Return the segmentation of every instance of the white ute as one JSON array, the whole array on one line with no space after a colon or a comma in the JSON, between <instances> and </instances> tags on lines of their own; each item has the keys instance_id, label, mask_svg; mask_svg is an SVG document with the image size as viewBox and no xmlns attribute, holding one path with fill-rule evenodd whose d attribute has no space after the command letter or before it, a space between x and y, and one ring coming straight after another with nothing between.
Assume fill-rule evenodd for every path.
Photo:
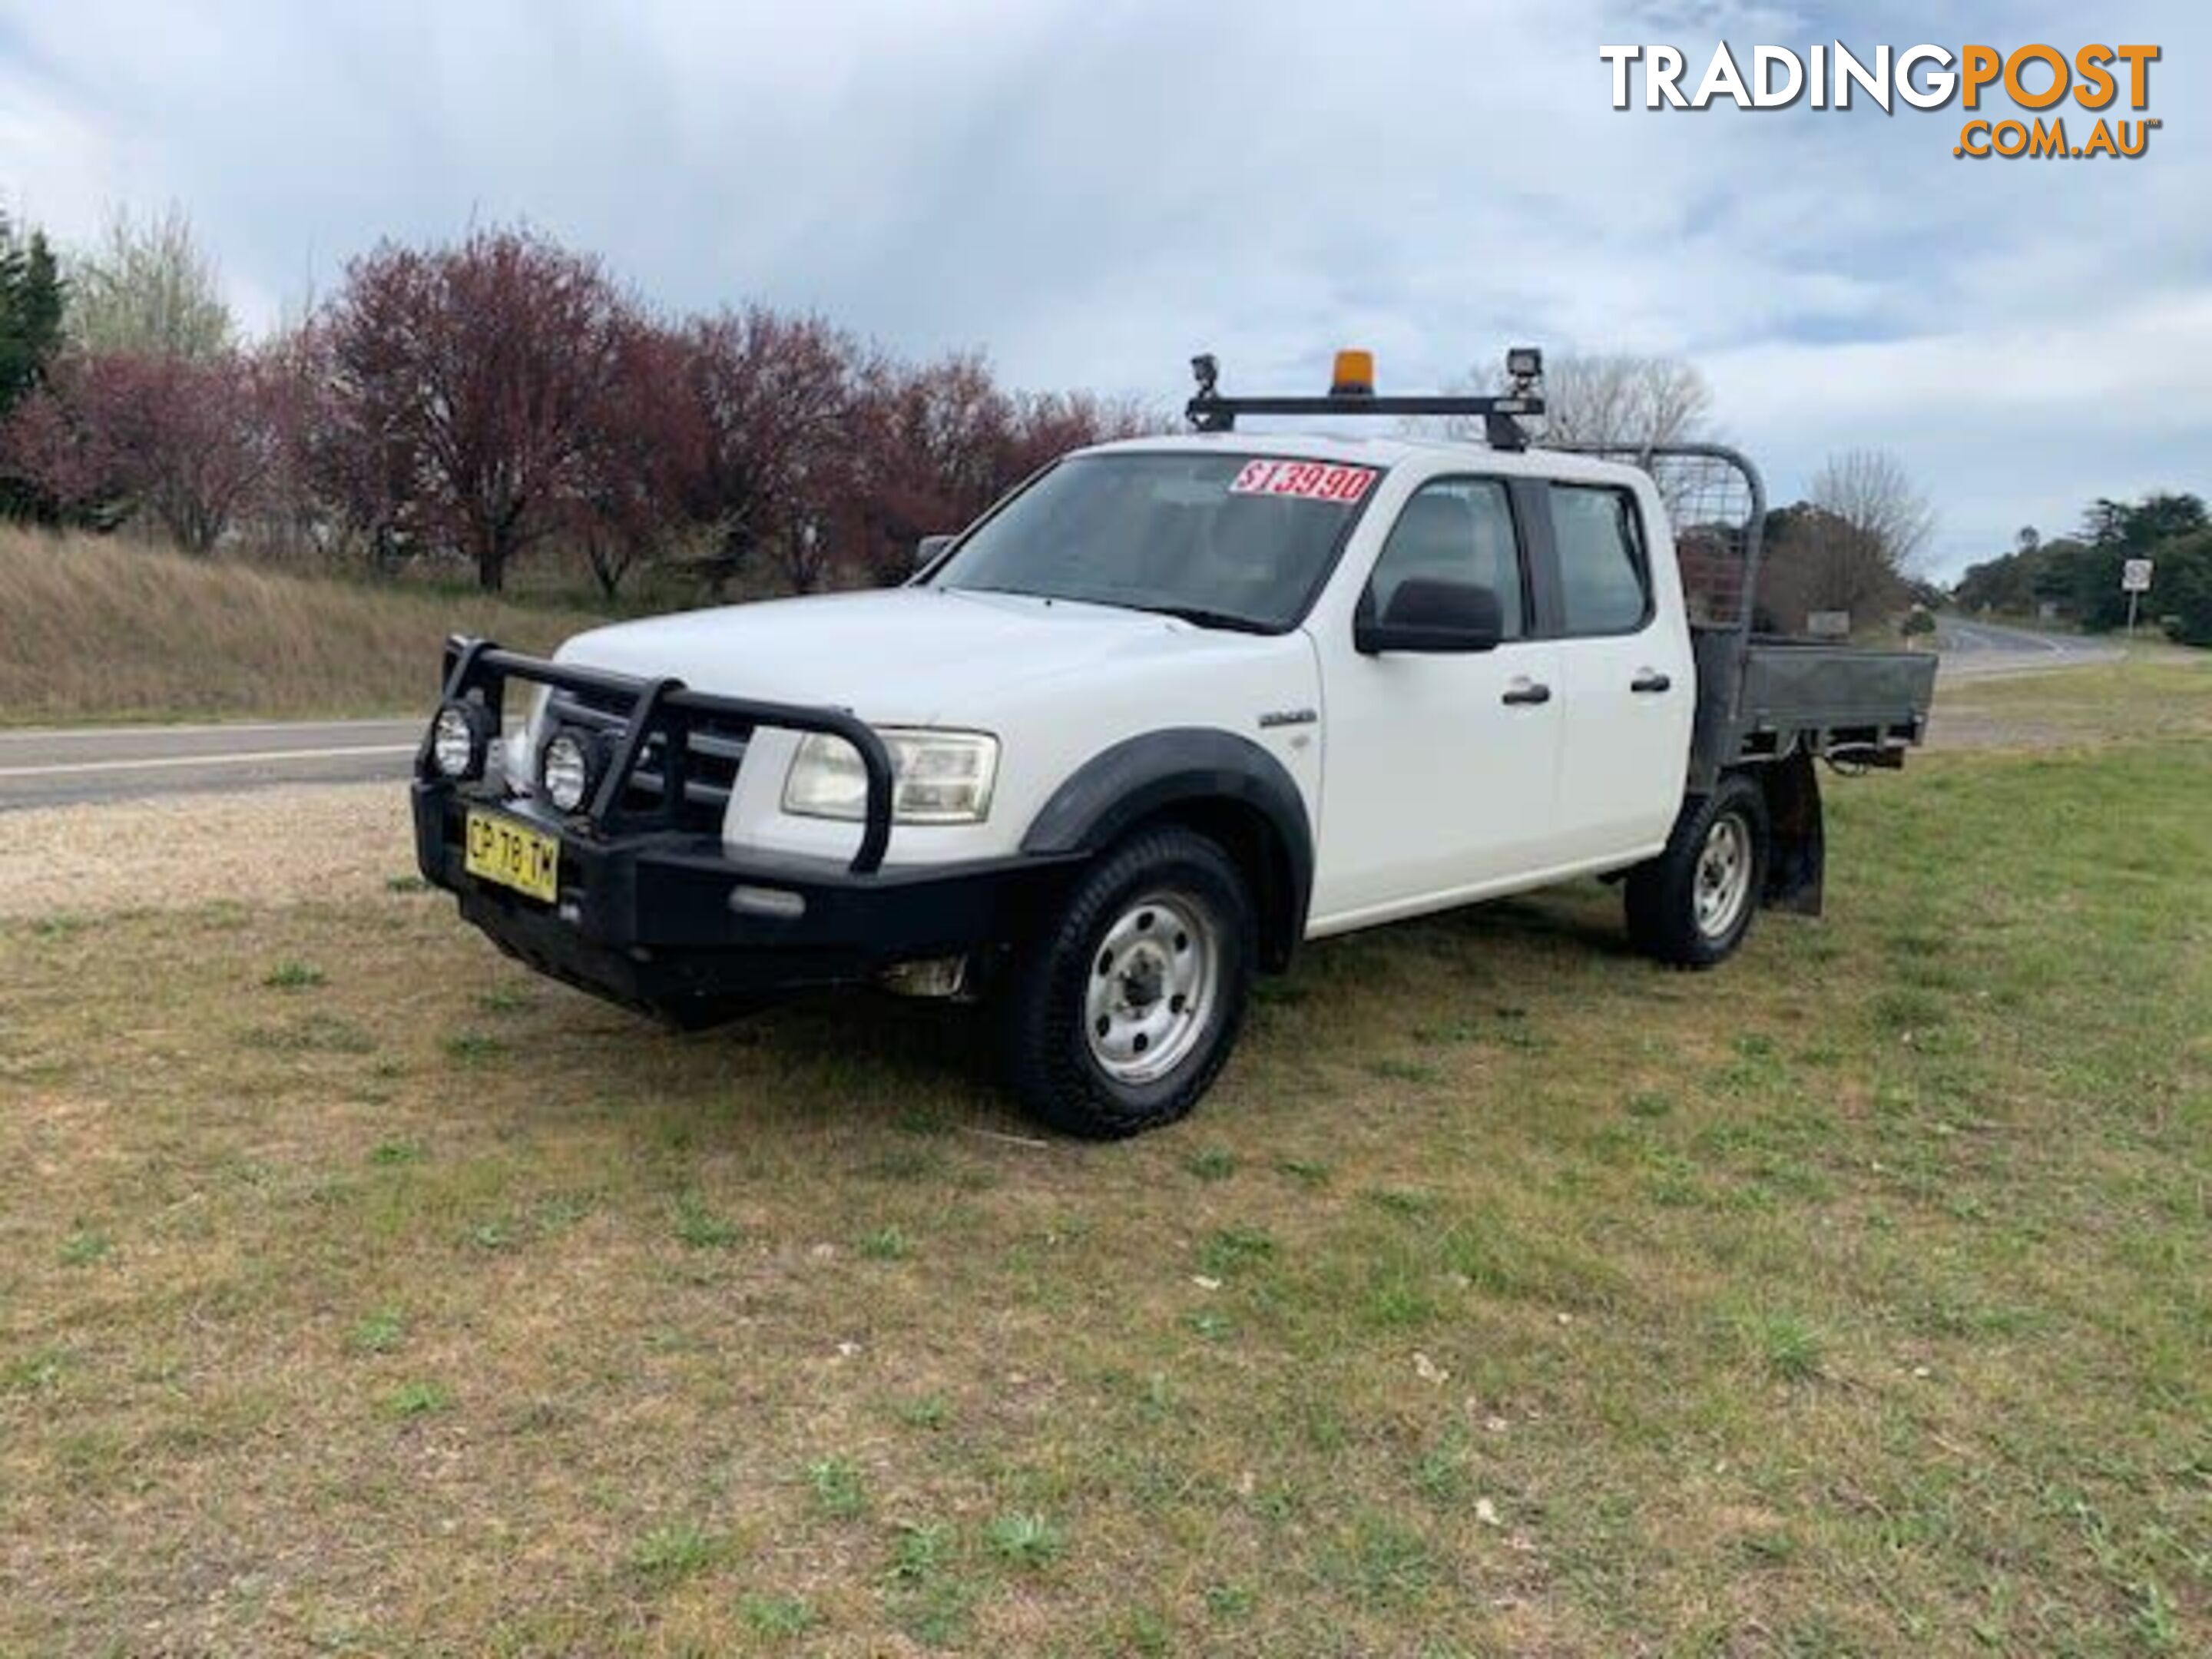
<instances>
[{"instance_id":1,"label":"white ute","mask_svg":"<svg viewBox=\"0 0 2212 1659\"><path fill-rule=\"evenodd\" d=\"M1541 410L1536 354L1516 352L1512 392L1493 398L1378 398L1352 353L1328 398L1228 398L1203 357L1189 434L1112 443L1068 454L954 538L933 538L902 588L759 603L611 626L572 639L548 662L455 640L413 788L420 864L503 949L574 984L690 1025L802 990L862 982L990 1001L1011 1087L1044 1122L1088 1137L1131 1134L1187 1114L1230 1056L1255 974L1285 969L1299 942L1593 874L1622 878L1632 936L1662 962L1705 968L1734 951L1762 903L1818 909L1823 854L1815 757L1893 766L1924 729L1933 660L1755 635L1762 486L1740 455L1695 446L1618 460L1523 446L1519 420ZM1237 431L1240 416L1450 414L1484 421L1490 444ZM527 723L509 733L501 720L509 682L536 689Z\"/></svg>"}]
</instances>

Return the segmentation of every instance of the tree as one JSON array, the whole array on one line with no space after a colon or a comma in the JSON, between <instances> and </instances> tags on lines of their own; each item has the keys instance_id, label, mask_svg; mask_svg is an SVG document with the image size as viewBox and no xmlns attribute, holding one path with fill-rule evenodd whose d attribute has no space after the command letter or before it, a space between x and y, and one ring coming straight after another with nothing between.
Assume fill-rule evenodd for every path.
<instances>
[{"instance_id":1,"label":"tree","mask_svg":"<svg viewBox=\"0 0 2212 1659\"><path fill-rule=\"evenodd\" d=\"M93 356L71 353L53 365L47 384L24 404L9 426L8 445L14 467L62 514L109 528L143 511L184 550L204 554L221 543L264 482L277 458L278 434L269 409L270 374L260 361L237 352L204 360L118 353Z\"/></svg>"},{"instance_id":2,"label":"tree","mask_svg":"<svg viewBox=\"0 0 2212 1659\"><path fill-rule=\"evenodd\" d=\"M849 490L857 463L854 428L866 368L856 341L817 316L792 317L757 306L698 320L690 329L689 384L703 436L703 456L690 493L691 514L716 531L719 575L732 574L765 549L785 583L798 592L813 592L826 580L835 550L830 517Z\"/></svg>"},{"instance_id":3,"label":"tree","mask_svg":"<svg viewBox=\"0 0 2212 1659\"><path fill-rule=\"evenodd\" d=\"M42 450L56 435L51 418L41 415L38 431L16 430L10 416L38 390L59 343L65 291L52 254L41 232L22 235L0 212L0 514L52 514L54 504L27 481L19 452L29 444Z\"/></svg>"},{"instance_id":4,"label":"tree","mask_svg":"<svg viewBox=\"0 0 2212 1659\"><path fill-rule=\"evenodd\" d=\"M21 509L35 510L44 518L112 527L117 514L109 509L117 471L106 433L90 425L80 410L46 385L25 397L0 424L0 501L14 497Z\"/></svg>"},{"instance_id":5,"label":"tree","mask_svg":"<svg viewBox=\"0 0 2212 1659\"><path fill-rule=\"evenodd\" d=\"M2160 565L2168 544L2197 535L2209 524L2204 501L2193 494L2161 492L2135 504L2100 498L2087 512L2080 545L2053 573L2063 584L2072 610L2086 628L2107 630L2124 625L2129 606L2119 584L2125 560L2148 557ZM2163 566L2154 577L2165 590Z\"/></svg>"},{"instance_id":6,"label":"tree","mask_svg":"<svg viewBox=\"0 0 2212 1659\"><path fill-rule=\"evenodd\" d=\"M1897 580L1911 576L1936 522L1933 506L1912 483L1896 457L1885 450L1859 449L1830 456L1813 481L1811 501L1864 537Z\"/></svg>"},{"instance_id":7,"label":"tree","mask_svg":"<svg viewBox=\"0 0 2212 1659\"><path fill-rule=\"evenodd\" d=\"M1847 611L1860 626L1903 610L1910 598L1905 582L1876 533L1815 501L1802 501L1766 514L1758 602L1766 626L1802 632L1813 611Z\"/></svg>"},{"instance_id":8,"label":"tree","mask_svg":"<svg viewBox=\"0 0 2212 1659\"><path fill-rule=\"evenodd\" d=\"M0 212L0 416L3 416L39 384L60 342L64 290L53 255L42 233L33 229L25 237Z\"/></svg>"},{"instance_id":9,"label":"tree","mask_svg":"<svg viewBox=\"0 0 2212 1659\"><path fill-rule=\"evenodd\" d=\"M1708 433L1712 402L1710 388L1698 369L1678 358L1613 352L1590 356L1566 354L1547 360L1543 386L1546 411L1543 419L1546 441L1557 445L1588 444L1644 447L1696 440Z\"/></svg>"},{"instance_id":10,"label":"tree","mask_svg":"<svg viewBox=\"0 0 2212 1659\"><path fill-rule=\"evenodd\" d=\"M514 561L562 523L579 486L580 470L629 307L594 259L571 252L527 230L478 231L460 245L423 252L386 245L352 264L327 319L336 446L362 496L386 495L394 512L411 496L408 517L471 560L483 590L502 589Z\"/></svg>"},{"instance_id":11,"label":"tree","mask_svg":"<svg viewBox=\"0 0 2212 1659\"><path fill-rule=\"evenodd\" d=\"M1810 499L1767 514L1759 599L1774 625L1800 629L1811 611L1846 611L1858 627L1902 611L1910 601L1916 560L1933 528L1933 512L1894 458L1883 452L1862 450L1830 457L1814 477Z\"/></svg>"},{"instance_id":12,"label":"tree","mask_svg":"<svg viewBox=\"0 0 2212 1659\"><path fill-rule=\"evenodd\" d=\"M2156 612L2168 618L2169 633L2180 643L2212 647L2212 530L2200 529L2160 544L2156 559Z\"/></svg>"},{"instance_id":13,"label":"tree","mask_svg":"<svg viewBox=\"0 0 2212 1659\"><path fill-rule=\"evenodd\" d=\"M1011 393L1000 387L987 360L975 353L954 353L924 365L879 362L871 366L855 429L860 463L853 540L878 580L903 580L921 536L963 528L1025 477L1069 449L1163 428L1156 411L1083 393Z\"/></svg>"},{"instance_id":14,"label":"tree","mask_svg":"<svg viewBox=\"0 0 2212 1659\"><path fill-rule=\"evenodd\" d=\"M189 552L206 554L221 544L270 477L277 461L280 438L270 409L274 378L270 366L250 354L228 351L209 358L118 356L110 358L109 395L113 397L119 377L123 394L138 404L137 443L118 457L122 489L140 501L176 544ZM126 424L122 419L111 419L111 432Z\"/></svg>"},{"instance_id":15,"label":"tree","mask_svg":"<svg viewBox=\"0 0 2212 1659\"><path fill-rule=\"evenodd\" d=\"M160 216L137 220L125 208L112 213L98 246L72 262L66 327L72 343L88 353L204 359L216 357L230 349L235 334L232 316L222 296L219 271L213 259L200 246L188 216L173 204Z\"/></svg>"},{"instance_id":16,"label":"tree","mask_svg":"<svg viewBox=\"0 0 2212 1659\"><path fill-rule=\"evenodd\" d=\"M578 473L574 518L575 532L601 592L611 600L629 573L660 556L684 520L687 493L695 490L706 464L707 434L697 402L684 394L690 349L683 337L641 317L630 317L618 324L611 353L610 375L602 396L594 400Z\"/></svg>"},{"instance_id":17,"label":"tree","mask_svg":"<svg viewBox=\"0 0 2212 1659\"><path fill-rule=\"evenodd\" d=\"M1560 354L1547 356L1542 392L1547 410L1540 422L1543 441L1556 446L1591 445L1640 448L1709 437L1713 395L1699 370L1682 360L1664 356L1627 353ZM1444 435L1466 441L1484 437L1482 422L1473 416L1448 416L1434 425ZM1449 390L1469 394L1483 388L1507 391L1509 381L1486 370L1460 379Z\"/></svg>"}]
</instances>

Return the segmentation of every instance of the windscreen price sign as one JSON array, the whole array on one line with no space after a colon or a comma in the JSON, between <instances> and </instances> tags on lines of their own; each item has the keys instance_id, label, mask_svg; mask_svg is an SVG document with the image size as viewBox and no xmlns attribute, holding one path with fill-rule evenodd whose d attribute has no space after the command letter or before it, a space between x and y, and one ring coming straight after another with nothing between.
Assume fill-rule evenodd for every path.
<instances>
[{"instance_id":1,"label":"windscreen price sign","mask_svg":"<svg viewBox=\"0 0 2212 1659\"><path fill-rule=\"evenodd\" d=\"M2151 589L2154 562L2147 558L2129 558L2123 562L2121 586L2123 592L2132 593L2147 592Z\"/></svg>"}]
</instances>

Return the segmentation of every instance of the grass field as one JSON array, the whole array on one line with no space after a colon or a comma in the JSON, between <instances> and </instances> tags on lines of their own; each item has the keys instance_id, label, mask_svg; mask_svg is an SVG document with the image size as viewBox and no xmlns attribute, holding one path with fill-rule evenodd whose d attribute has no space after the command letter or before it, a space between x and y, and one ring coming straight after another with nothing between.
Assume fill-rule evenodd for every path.
<instances>
[{"instance_id":1,"label":"grass field","mask_svg":"<svg viewBox=\"0 0 2212 1659\"><path fill-rule=\"evenodd\" d=\"M465 593L280 574L240 563L198 559L113 539L52 536L0 526L0 724L206 717L311 718L417 712L433 695L440 644L451 631L487 634L519 648L542 650L601 618L568 605L510 603Z\"/></svg>"},{"instance_id":2,"label":"grass field","mask_svg":"<svg viewBox=\"0 0 2212 1659\"><path fill-rule=\"evenodd\" d=\"M1918 757L1903 776L1832 783L1830 916L1765 922L1740 961L1709 977L1666 975L1626 953L1612 895L1596 885L1316 945L1264 999L1240 1056L1194 1121L1124 1147L1037 1142L988 1091L958 1018L870 1000L795 1010L692 1039L665 1036L511 966L405 880L365 906L62 914L0 928L0 1652L114 1653L2185 1654L2212 1643L2212 673L2140 664L1965 690L1958 710L2075 738L2159 727L2148 741Z\"/></svg>"}]
</instances>

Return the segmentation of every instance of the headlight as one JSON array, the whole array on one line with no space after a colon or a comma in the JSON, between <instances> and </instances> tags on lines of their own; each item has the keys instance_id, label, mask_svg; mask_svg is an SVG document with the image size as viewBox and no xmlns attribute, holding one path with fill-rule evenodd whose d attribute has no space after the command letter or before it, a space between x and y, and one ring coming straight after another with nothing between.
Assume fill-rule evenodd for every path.
<instances>
[{"instance_id":1,"label":"headlight","mask_svg":"<svg viewBox=\"0 0 2212 1659\"><path fill-rule=\"evenodd\" d=\"M562 812L577 812L589 801L597 787L604 765L604 753L597 739L568 728L559 729L546 743L541 753L538 772L540 787L550 805Z\"/></svg>"},{"instance_id":2,"label":"headlight","mask_svg":"<svg viewBox=\"0 0 2212 1659\"><path fill-rule=\"evenodd\" d=\"M893 814L895 821L909 823L980 823L988 817L998 756L998 740L982 733L887 729L878 732L891 755L894 769ZM782 799L783 811L794 815L860 821L866 817L866 776L858 751L842 738L817 733L802 739L787 774Z\"/></svg>"},{"instance_id":3,"label":"headlight","mask_svg":"<svg viewBox=\"0 0 2212 1659\"><path fill-rule=\"evenodd\" d=\"M490 735L491 714L483 704L472 702L448 702L436 714L431 733L432 760L440 774L451 780L466 781L482 775Z\"/></svg>"}]
</instances>

